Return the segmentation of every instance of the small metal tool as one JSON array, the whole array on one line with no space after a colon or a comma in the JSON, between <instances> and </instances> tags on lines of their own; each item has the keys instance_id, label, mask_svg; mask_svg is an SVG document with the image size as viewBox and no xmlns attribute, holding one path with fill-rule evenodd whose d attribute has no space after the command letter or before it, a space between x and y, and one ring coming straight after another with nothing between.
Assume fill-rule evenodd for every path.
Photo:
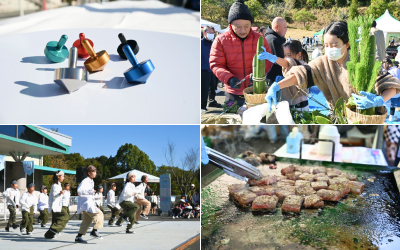
<instances>
[{"instance_id":1,"label":"small metal tool","mask_svg":"<svg viewBox=\"0 0 400 250\"><path fill-rule=\"evenodd\" d=\"M104 50L97 53L96 53L87 38L82 41L82 44L90 56L84 63L85 68L91 73L102 71L110 59L110 57L106 51Z\"/></svg>"},{"instance_id":2,"label":"small metal tool","mask_svg":"<svg viewBox=\"0 0 400 250\"><path fill-rule=\"evenodd\" d=\"M136 56L139 51L139 47L136 41L134 40L126 40L126 39L123 33L121 33L118 35L121 41L121 38L126 41L126 42L131 48L134 54L135 54ZM117 51L120 57L123 59L127 60L127 58L124 51L123 52L123 47L125 44L121 42L122 43L118 46Z\"/></svg>"},{"instance_id":3,"label":"small metal tool","mask_svg":"<svg viewBox=\"0 0 400 250\"><path fill-rule=\"evenodd\" d=\"M123 50L126 56L132 65L132 67L123 73L125 77L128 82L137 83L145 83L155 68L151 60L147 60L140 63L138 63L138 61L132 49L128 43L123 35L119 34L119 38L121 42L123 45Z\"/></svg>"},{"instance_id":4,"label":"small metal tool","mask_svg":"<svg viewBox=\"0 0 400 250\"><path fill-rule=\"evenodd\" d=\"M66 90L71 93L77 90L83 86L87 84L88 77L89 73L85 69L81 68L76 68L78 55L78 49L75 47L71 47L69 55L69 68L62 68L56 69L54 82Z\"/></svg>"},{"instance_id":5,"label":"small metal tool","mask_svg":"<svg viewBox=\"0 0 400 250\"><path fill-rule=\"evenodd\" d=\"M44 51L45 56L51 61L57 63L63 62L68 56L68 50L66 46L64 45L68 39L67 35L62 35L59 41L51 41L47 43L45 48Z\"/></svg>"},{"instance_id":6,"label":"small metal tool","mask_svg":"<svg viewBox=\"0 0 400 250\"><path fill-rule=\"evenodd\" d=\"M80 33L79 35L79 39L77 40L73 43L73 47L76 47L78 50L78 57L81 58L88 58L90 56L87 52L85 48L84 48L82 43L85 38L85 34L84 33ZM94 46L93 42L89 39L87 39L91 46L94 47Z\"/></svg>"},{"instance_id":7,"label":"small metal tool","mask_svg":"<svg viewBox=\"0 0 400 250\"><path fill-rule=\"evenodd\" d=\"M215 166L224 170L227 174L239 179L245 180L245 178L254 179L258 180L262 178L262 174L259 170L248 163L244 161L238 161L230 157L208 147L205 147L209 158L209 163Z\"/></svg>"}]
</instances>

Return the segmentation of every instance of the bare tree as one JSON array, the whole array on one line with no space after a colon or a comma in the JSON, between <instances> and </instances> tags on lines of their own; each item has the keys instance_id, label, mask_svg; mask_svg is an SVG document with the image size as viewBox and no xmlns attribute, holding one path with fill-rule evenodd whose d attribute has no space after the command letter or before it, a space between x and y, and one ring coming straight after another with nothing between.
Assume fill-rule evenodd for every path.
<instances>
[{"instance_id":1,"label":"bare tree","mask_svg":"<svg viewBox=\"0 0 400 250\"><path fill-rule=\"evenodd\" d=\"M181 161L181 166L179 167L175 165L175 145L172 141L168 141L167 146L164 150L164 155L166 160L168 164L171 168L173 174L173 178L177 181L181 194L187 194L191 184L192 184L196 176L196 172L199 167L199 149L194 147L195 148L190 148L186 151L185 155Z\"/></svg>"}]
</instances>

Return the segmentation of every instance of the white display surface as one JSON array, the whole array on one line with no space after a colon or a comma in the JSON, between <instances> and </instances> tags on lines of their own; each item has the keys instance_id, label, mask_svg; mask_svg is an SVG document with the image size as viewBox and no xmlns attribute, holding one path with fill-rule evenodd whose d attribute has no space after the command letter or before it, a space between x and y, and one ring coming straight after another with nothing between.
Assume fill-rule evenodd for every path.
<instances>
[{"instance_id":1,"label":"white display surface","mask_svg":"<svg viewBox=\"0 0 400 250\"><path fill-rule=\"evenodd\" d=\"M0 91L0 123L5 124L200 124L200 108L199 81L200 77L199 42L198 38L165 33L139 30L82 28L77 29L54 30L3 36L0 40L0 70L1 74ZM93 40L95 52L106 50L111 58L103 71L89 75L89 83L77 91L70 94L54 83L54 69L68 67L68 59L61 63L52 63L44 55L44 49L48 41L58 41L62 34L69 36L66 46L70 48L81 32L85 33L86 38ZM155 69L146 84L131 84L126 81L123 73L132 66L129 61L120 59L116 49L120 43L117 35L122 32L129 39L137 40L140 50L137 56L139 62L149 59L153 62ZM78 59L78 67L83 67L84 59Z\"/></svg>"},{"instance_id":2,"label":"white display surface","mask_svg":"<svg viewBox=\"0 0 400 250\"><path fill-rule=\"evenodd\" d=\"M378 149L374 149L363 147L341 147L341 152L335 152L334 162L343 162L363 164L376 165L386 166L388 165L383 154L382 150ZM302 159L310 160L325 161L331 161L331 156L323 155L318 155L318 143L314 144L303 144ZM292 154L287 152L287 144L285 144L277 150L274 154L279 157L292 158L299 159L300 154L298 153Z\"/></svg>"}]
</instances>

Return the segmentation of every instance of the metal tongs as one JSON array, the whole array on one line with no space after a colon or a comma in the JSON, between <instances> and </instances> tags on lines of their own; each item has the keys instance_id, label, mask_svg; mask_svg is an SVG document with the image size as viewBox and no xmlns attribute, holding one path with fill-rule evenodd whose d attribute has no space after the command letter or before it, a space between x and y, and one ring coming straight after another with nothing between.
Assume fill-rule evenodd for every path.
<instances>
[{"instance_id":1,"label":"metal tongs","mask_svg":"<svg viewBox=\"0 0 400 250\"><path fill-rule=\"evenodd\" d=\"M209 163L225 171L229 175L238 179L246 181L249 179L254 179L258 180L262 178L262 174L259 170L248 163L242 160L236 160L230 157L212 149L208 147L205 147L209 158Z\"/></svg>"}]
</instances>

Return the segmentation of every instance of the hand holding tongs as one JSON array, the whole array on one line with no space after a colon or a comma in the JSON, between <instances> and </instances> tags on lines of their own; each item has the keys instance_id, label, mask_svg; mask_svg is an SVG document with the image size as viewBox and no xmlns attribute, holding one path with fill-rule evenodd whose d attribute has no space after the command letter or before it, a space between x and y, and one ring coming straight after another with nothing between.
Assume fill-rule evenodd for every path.
<instances>
[{"instance_id":1,"label":"hand holding tongs","mask_svg":"<svg viewBox=\"0 0 400 250\"><path fill-rule=\"evenodd\" d=\"M238 179L248 181L244 178L254 179L258 180L262 178L262 174L259 170L248 163L242 160L238 161L230 157L212 149L208 147L205 147L209 158L209 163L215 166L224 170L227 174L232 176Z\"/></svg>"}]
</instances>

